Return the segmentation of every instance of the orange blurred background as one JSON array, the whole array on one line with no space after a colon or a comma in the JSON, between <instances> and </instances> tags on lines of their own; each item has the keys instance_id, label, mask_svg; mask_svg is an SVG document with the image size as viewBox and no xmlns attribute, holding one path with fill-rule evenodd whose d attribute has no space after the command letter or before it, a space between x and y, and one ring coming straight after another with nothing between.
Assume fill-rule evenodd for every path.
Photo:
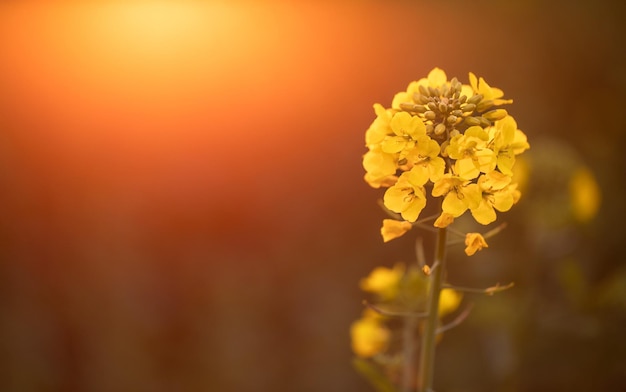
<instances>
[{"instance_id":1,"label":"orange blurred background","mask_svg":"<svg viewBox=\"0 0 626 392\"><path fill-rule=\"evenodd\" d=\"M482 76L516 101L510 110L538 153L529 160L536 177L541 179L541 159L561 161L559 153L591 168L603 190L603 206L594 221L583 224L566 219L546 224L546 188L554 176L530 187L527 200L506 218L510 225L499 244L483 263L459 264L450 277L489 285L495 280L516 280L519 290L494 302L484 301L485 310L441 347L438 382L450 390L583 390L626 387L626 345L612 341L626 323L623 280L610 280L623 271L623 256L615 256L621 241L623 186L612 185L624 174L622 107L626 90L625 62L622 47L624 6L610 2L521 2L398 1L288 2L130 0L78 2L8 2L0 5L0 314L2 349L0 389L8 391L333 391L370 390L351 368L348 326L362 311L358 280L375 266L410 257L411 241L383 245L378 236L381 213L375 202L380 193L365 186L361 164L364 132L373 118L372 103L390 104L393 95L437 65L466 83L468 70ZM607 306L585 300L608 283L618 286ZM572 286L570 275L582 274L584 290ZM571 303L569 289L576 291L583 304ZM501 310L514 308L524 310L517 318ZM555 343L567 325L573 334Z\"/></svg>"}]
</instances>

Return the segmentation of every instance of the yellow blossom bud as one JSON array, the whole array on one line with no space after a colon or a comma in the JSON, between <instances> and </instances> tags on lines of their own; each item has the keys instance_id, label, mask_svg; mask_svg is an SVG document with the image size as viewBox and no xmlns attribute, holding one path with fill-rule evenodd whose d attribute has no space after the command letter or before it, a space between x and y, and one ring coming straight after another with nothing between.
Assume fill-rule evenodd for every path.
<instances>
[{"instance_id":1,"label":"yellow blossom bud","mask_svg":"<svg viewBox=\"0 0 626 392\"><path fill-rule=\"evenodd\" d=\"M505 109L496 109L487 112L483 114L483 117L491 121L495 121L500 120L506 117L508 113Z\"/></svg>"},{"instance_id":2,"label":"yellow blossom bud","mask_svg":"<svg viewBox=\"0 0 626 392\"><path fill-rule=\"evenodd\" d=\"M435 88L429 86L428 89L430 96L435 97L436 97L440 96L440 92L439 89Z\"/></svg>"},{"instance_id":3,"label":"yellow blossom bud","mask_svg":"<svg viewBox=\"0 0 626 392\"><path fill-rule=\"evenodd\" d=\"M461 105L460 109L464 112L472 112L476 109L476 105L472 103L468 103Z\"/></svg>"},{"instance_id":4,"label":"yellow blossom bud","mask_svg":"<svg viewBox=\"0 0 626 392\"><path fill-rule=\"evenodd\" d=\"M481 122L479 118L477 117L468 117L463 121L469 126L476 126L481 124Z\"/></svg>"},{"instance_id":5,"label":"yellow blossom bud","mask_svg":"<svg viewBox=\"0 0 626 392\"><path fill-rule=\"evenodd\" d=\"M452 111L451 114L457 117L461 117L463 115L463 111L458 109L456 109Z\"/></svg>"},{"instance_id":6,"label":"yellow blossom bud","mask_svg":"<svg viewBox=\"0 0 626 392\"><path fill-rule=\"evenodd\" d=\"M429 97L430 95L430 93L428 89L424 86L420 84L418 87L420 94L426 97Z\"/></svg>"},{"instance_id":7,"label":"yellow blossom bud","mask_svg":"<svg viewBox=\"0 0 626 392\"><path fill-rule=\"evenodd\" d=\"M466 95L462 95L458 98L458 102L461 104L465 103L467 101L467 97Z\"/></svg>"},{"instance_id":8,"label":"yellow blossom bud","mask_svg":"<svg viewBox=\"0 0 626 392\"><path fill-rule=\"evenodd\" d=\"M480 112L484 111L494 106L494 101L490 100L483 100L477 104L477 110Z\"/></svg>"},{"instance_id":9,"label":"yellow blossom bud","mask_svg":"<svg viewBox=\"0 0 626 392\"><path fill-rule=\"evenodd\" d=\"M440 135L444 133L446 129L446 127L444 124L440 123L438 124L437 124L434 130L435 135Z\"/></svg>"},{"instance_id":10,"label":"yellow blossom bud","mask_svg":"<svg viewBox=\"0 0 626 392\"><path fill-rule=\"evenodd\" d=\"M448 108L446 104L442 102L443 103L439 103L438 108L441 113L446 113L448 110Z\"/></svg>"},{"instance_id":11,"label":"yellow blossom bud","mask_svg":"<svg viewBox=\"0 0 626 392\"><path fill-rule=\"evenodd\" d=\"M473 104L477 104L483 99L483 95L481 94L480 94L473 95L473 96L467 100L467 102Z\"/></svg>"},{"instance_id":12,"label":"yellow blossom bud","mask_svg":"<svg viewBox=\"0 0 626 392\"><path fill-rule=\"evenodd\" d=\"M435 120L436 116L435 112L433 111L427 111L424 113L424 117L429 120Z\"/></svg>"},{"instance_id":13,"label":"yellow blossom bud","mask_svg":"<svg viewBox=\"0 0 626 392\"><path fill-rule=\"evenodd\" d=\"M427 106L431 111L435 111L439 109L438 108L437 104L433 102L429 102L427 105Z\"/></svg>"},{"instance_id":14,"label":"yellow blossom bud","mask_svg":"<svg viewBox=\"0 0 626 392\"><path fill-rule=\"evenodd\" d=\"M449 124L455 124L458 118L456 117L458 116L451 115L447 117L446 122Z\"/></svg>"}]
</instances>

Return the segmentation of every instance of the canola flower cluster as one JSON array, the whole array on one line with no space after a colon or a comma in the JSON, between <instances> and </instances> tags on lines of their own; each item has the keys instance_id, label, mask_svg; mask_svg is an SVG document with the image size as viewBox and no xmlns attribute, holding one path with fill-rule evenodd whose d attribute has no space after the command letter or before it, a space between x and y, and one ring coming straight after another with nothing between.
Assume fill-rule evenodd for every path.
<instances>
[{"instance_id":1,"label":"canola flower cluster","mask_svg":"<svg viewBox=\"0 0 626 392\"><path fill-rule=\"evenodd\" d=\"M434 227L445 228L468 210L478 223L486 225L496 221L496 211L506 212L520 199L520 192L512 178L516 156L529 148L526 135L518 129L515 119L499 106L512 103L510 99L503 99L503 91L490 85L483 79L469 72L469 84L463 84L455 78L448 80L445 71L435 67L426 77L410 83L405 91L395 94L390 109L378 104L374 105L376 118L366 131L365 139L368 150L363 157L363 166L366 172L365 181L374 188L387 188L382 199L386 208L400 215L403 220L384 220L381 232L385 241L396 238L409 230L425 207L430 194L433 198L442 198L440 215L434 222ZM480 249L481 239L474 236L465 240L474 242L473 251Z\"/></svg>"}]
</instances>

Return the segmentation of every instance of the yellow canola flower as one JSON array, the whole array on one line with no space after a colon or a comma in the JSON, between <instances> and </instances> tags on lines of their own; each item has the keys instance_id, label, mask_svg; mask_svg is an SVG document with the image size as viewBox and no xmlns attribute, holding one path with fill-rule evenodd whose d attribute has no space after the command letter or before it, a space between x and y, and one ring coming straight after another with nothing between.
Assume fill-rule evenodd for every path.
<instances>
[{"instance_id":1,"label":"yellow canola flower","mask_svg":"<svg viewBox=\"0 0 626 392\"><path fill-rule=\"evenodd\" d=\"M515 156L520 154L530 147L527 141L527 137L521 130L517 129L517 124L512 116L508 116L495 122L494 126L488 128L487 131L497 158L497 168L504 174L509 175L513 175L513 166L515 162Z\"/></svg>"},{"instance_id":2,"label":"yellow canola flower","mask_svg":"<svg viewBox=\"0 0 626 392\"><path fill-rule=\"evenodd\" d=\"M365 181L374 188L379 188L382 186L389 186L396 182L395 174L397 169L396 160L393 154L388 154L377 148L373 148L364 154L362 164L366 172L365 177Z\"/></svg>"},{"instance_id":3,"label":"yellow canola flower","mask_svg":"<svg viewBox=\"0 0 626 392\"><path fill-rule=\"evenodd\" d=\"M426 136L426 129L422 120L416 116L412 116L406 112L399 112L394 114L389 125L394 134L385 137L381 144L381 149L387 153L399 153L405 149L409 149L415 146L416 140L421 136Z\"/></svg>"},{"instance_id":4,"label":"yellow canola flower","mask_svg":"<svg viewBox=\"0 0 626 392\"><path fill-rule=\"evenodd\" d=\"M576 170L572 176L569 183L570 198L571 208L576 219L581 222L586 222L590 220L596 215L601 203L601 192L593 174L587 167L581 167Z\"/></svg>"},{"instance_id":5,"label":"yellow canola flower","mask_svg":"<svg viewBox=\"0 0 626 392\"><path fill-rule=\"evenodd\" d=\"M476 75L471 72L470 71L469 76L470 84L475 94L481 94L483 97L483 101L493 101L494 105L510 104L514 101L510 99L507 100L501 99L504 95L504 93L501 89L489 86L485 80L481 77L477 79Z\"/></svg>"},{"instance_id":6,"label":"yellow canola flower","mask_svg":"<svg viewBox=\"0 0 626 392\"><path fill-rule=\"evenodd\" d=\"M397 93L392 100L392 109L399 109L401 103L410 102L415 102L413 98L415 94L420 94L420 86L423 88L439 88L445 85L449 84L447 78L446 72L437 67L436 67L431 70L426 78L422 78L417 81L414 81L409 84L406 91Z\"/></svg>"},{"instance_id":7,"label":"yellow canola flower","mask_svg":"<svg viewBox=\"0 0 626 392\"><path fill-rule=\"evenodd\" d=\"M357 356L367 358L374 356L384 351L387 347L391 336L391 332L384 325L380 318L368 317L364 317L352 323L350 330L352 349Z\"/></svg>"},{"instance_id":8,"label":"yellow canola flower","mask_svg":"<svg viewBox=\"0 0 626 392\"><path fill-rule=\"evenodd\" d=\"M381 228L381 233L384 242L388 242L394 239L402 236L412 228L411 223L404 221L400 221L392 219L383 219L383 225Z\"/></svg>"},{"instance_id":9,"label":"yellow canola flower","mask_svg":"<svg viewBox=\"0 0 626 392\"><path fill-rule=\"evenodd\" d=\"M386 191L383 198L384 205L390 210L400 214L404 220L411 222L415 222L426 204L426 193L423 185L427 182L428 178L423 172L415 171L417 172L409 171L401 174L397 182Z\"/></svg>"},{"instance_id":10,"label":"yellow canola flower","mask_svg":"<svg viewBox=\"0 0 626 392\"><path fill-rule=\"evenodd\" d=\"M495 169L496 163L496 156L492 150L488 147L489 136L487 132L479 126L472 126L466 130L464 134L460 134L455 136L451 139L446 151L449 157L456 160L454 164L454 173L465 179L470 180L478 177L480 173L487 173Z\"/></svg>"},{"instance_id":11,"label":"yellow canola flower","mask_svg":"<svg viewBox=\"0 0 626 392\"><path fill-rule=\"evenodd\" d=\"M468 256L472 256L478 251L489 246L486 241L482 235L478 233L466 233L465 243L466 247L465 252Z\"/></svg>"},{"instance_id":12,"label":"yellow canola flower","mask_svg":"<svg viewBox=\"0 0 626 392\"><path fill-rule=\"evenodd\" d=\"M366 131L365 138L366 146L371 148L381 143L386 136L392 134L393 132L390 126L391 119L393 115L393 111L389 109L386 109L381 105L377 103L373 105L376 116L377 116Z\"/></svg>"},{"instance_id":13,"label":"yellow canola flower","mask_svg":"<svg viewBox=\"0 0 626 392\"><path fill-rule=\"evenodd\" d=\"M404 266L401 264L396 264L393 269L385 267L377 267L365 278L361 280L360 285L361 289L367 292L373 293L385 300L393 299L397 296L400 282L404 274Z\"/></svg>"},{"instance_id":14,"label":"yellow canola flower","mask_svg":"<svg viewBox=\"0 0 626 392\"><path fill-rule=\"evenodd\" d=\"M430 181L435 182L441 178L445 171L445 162L442 157L439 156L440 152L440 146L436 141L425 135L418 138L416 147L415 147L407 153L406 159L413 164L411 171L415 172L420 171L430 179Z\"/></svg>"},{"instance_id":15,"label":"yellow canola flower","mask_svg":"<svg viewBox=\"0 0 626 392\"><path fill-rule=\"evenodd\" d=\"M495 210L502 212L508 211L519 199L520 193L517 189L517 184L511 184L511 177L503 174L497 171L493 171L485 175L481 175L478 180L478 184L481 194L480 202L475 206L470 208L472 215L477 222L486 225L496 220L496 214Z\"/></svg>"},{"instance_id":16,"label":"yellow canola flower","mask_svg":"<svg viewBox=\"0 0 626 392\"><path fill-rule=\"evenodd\" d=\"M449 288L445 288L441 290L440 295L439 303L438 307L439 317L443 317L453 312L457 309L461 302L462 298L462 293Z\"/></svg>"},{"instance_id":17,"label":"yellow canola flower","mask_svg":"<svg viewBox=\"0 0 626 392\"><path fill-rule=\"evenodd\" d=\"M431 194L436 197L445 196L442 205L443 213L447 214L454 218L461 216L468 208L476 207L480 201L480 190L477 184L473 184L469 181L457 176L454 176L450 173L446 173L440 180L435 183ZM447 216L442 216L440 224L451 219Z\"/></svg>"}]
</instances>

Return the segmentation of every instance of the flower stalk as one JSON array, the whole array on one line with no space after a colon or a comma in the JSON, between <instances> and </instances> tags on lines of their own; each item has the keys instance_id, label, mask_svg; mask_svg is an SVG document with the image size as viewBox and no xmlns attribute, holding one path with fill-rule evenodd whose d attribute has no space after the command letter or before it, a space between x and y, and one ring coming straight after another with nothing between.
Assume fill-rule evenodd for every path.
<instances>
[{"instance_id":1,"label":"flower stalk","mask_svg":"<svg viewBox=\"0 0 626 392\"><path fill-rule=\"evenodd\" d=\"M518 128L515 119L499 106L511 104L512 100L503 98L504 92L469 72L469 84L462 84L456 77L449 80L443 70L435 68L424 78L411 82L405 91L396 93L389 108L379 104L374 105L375 118L365 133L365 145L368 150L363 157L364 179L371 187L386 189L380 204L390 217L384 220L380 231L383 241L388 242L416 230L437 232L434 261L426 263L419 235L417 242L417 263L407 266L398 262L394 268L378 267L366 278L361 281L361 289L375 296L375 300L351 326L352 346L356 355L376 366L370 369L361 361L357 370L366 376L378 392L432 392L434 382L435 352L439 334L461 323L469 313L470 306L450 323L440 328L442 319L457 309L462 301L462 292L492 295L512 286L496 286L481 290L458 287L446 283L446 246L465 243L465 255L471 256L489 246L485 240L502 230L503 224L482 234L477 232L463 233L453 227L454 221L467 213L480 225L489 225L497 220L497 212L507 212L518 202L521 194L514 177L515 158L530 147L525 134ZM434 201L439 206L432 217L420 217L422 211ZM448 242L448 235L461 237Z\"/></svg>"},{"instance_id":2,"label":"flower stalk","mask_svg":"<svg viewBox=\"0 0 626 392\"><path fill-rule=\"evenodd\" d=\"M437 332L439 320L439 306L440 296L444 281L446 262L446 252L447 228L438 228L435 258L430 275L430 283L428 295L428 303L427 307L428 317L424 323L423 333L421 343L420 358L418 376L418 392L428 392L432 390L434 374L435 350Z\"/></svg>"}]
</instances>

